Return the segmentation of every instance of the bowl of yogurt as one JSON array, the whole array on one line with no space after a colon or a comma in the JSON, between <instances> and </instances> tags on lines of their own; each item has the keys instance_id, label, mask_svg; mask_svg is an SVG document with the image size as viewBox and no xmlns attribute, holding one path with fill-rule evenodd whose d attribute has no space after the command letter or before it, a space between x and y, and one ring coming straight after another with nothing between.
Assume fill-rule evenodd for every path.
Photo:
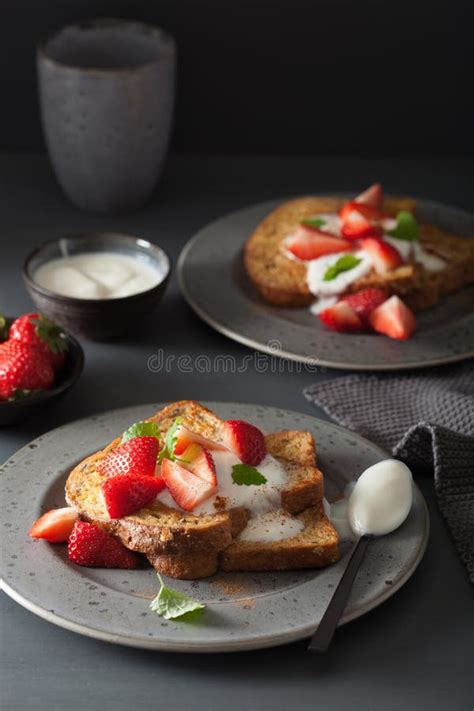
<instances>
[{"instance_id":1,"label":"bowl of yogurt","mask_svg":"<svg viewBox=\"0 0 474 711\"><path fill-rule=\"evenodd\" d=\"M29 294L40 311L72 333L93 340L106 340L133 330L156 309L166 288L171 271L171 261L163 249L148 241L135 236L116 233L86 233L49 241L33 251L26 259L23 270L23 275Z\"/></svg>"}]
</instances>

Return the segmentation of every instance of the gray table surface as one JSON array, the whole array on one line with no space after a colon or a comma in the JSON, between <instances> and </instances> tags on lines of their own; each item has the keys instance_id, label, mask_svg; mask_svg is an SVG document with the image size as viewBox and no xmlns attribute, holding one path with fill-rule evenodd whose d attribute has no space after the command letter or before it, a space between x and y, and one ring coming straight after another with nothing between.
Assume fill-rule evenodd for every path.
<instances>
[{"instance_id":1,"label":"gray table surface","mask_svg":"<svg viewBox=\"0 0 474 711\"><path fill-rule=\"evenodd\" d=\"M432 530L427 552L417 572L401 591L375 611L339 630L331 650L324 656L307 656L304 643L251 653L203 656L157 653L109 645L68 632L38 618L1 594L1 709L43 709L63 711L67 709L196 709L261 710L328 708L332 710L472 709L474 698L472 667L472 591L437 509L430 479L418 480L430 510ZM13 316L32 307L19 274L26 252L42 241L68 233L89 230L115 230L139 234L163 246L175 260L186 241L199 227L228 211L271 198L314 191L358 189L377 179L383 179L387 189L472 208L472 162L460 159L376 159L178 156L171 159L154 201L141 211L111 219L83 213L71 206L60 193L44 156L6 155L0 158L0 308ZM42 416L17 427L0 431L0 461L40 434L63 423L104 410L146 402L186 398L245 401L278 406L321 415L301 397L303 387L317 379L339 377L341 372L326 370L316 373L288 371L260 373L251 365L245 375L179 373L174 366L166 373L150 372L146 360L162 348L165 355L232 355L241 360L250 351L218 334L199 320L180 297L175 276L157 314L134 339L108 344L85 343L86 367L79 384L63 401Z\"/></svg>"}]
</instances>

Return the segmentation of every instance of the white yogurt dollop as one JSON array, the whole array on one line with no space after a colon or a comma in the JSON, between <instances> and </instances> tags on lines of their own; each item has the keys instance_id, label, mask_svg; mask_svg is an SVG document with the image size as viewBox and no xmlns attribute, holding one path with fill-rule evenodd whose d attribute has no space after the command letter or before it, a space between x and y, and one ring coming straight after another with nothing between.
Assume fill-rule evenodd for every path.
<instances>
[{"instance_id":1,"label":"white yogurt dollop","mask_svg":"<svg viewBox=\"0 0 474 711\"><path fill-rule=\"evenodd\" d=\"M164 275L150 264L143 260L127 255L110 252L92 252L51 260L40 266L33 275L34 281L41 286L61 295L84 299L106 299L123 297L145 291L157 285L162 279Z\"/></svg>"},{"instance_id":2,"label":"white yogurt dollop","mask_svg":"<svg viewBox=\"0 0 474 711\"><path fill-rule=\"evenodd\" d=\"M360 263L356 266L346 271L339 273L333 280L325 281L324 277L328 269L336 263L345 253L341 252L320 257L319 258L308 262L307 277L307 282L309 290L316 296L325 296L336 295L344 292L350 284L368 274L372 268L373 263L371 257L365 252L360 250L350 254L360 259Z\"/></svg>"},{"instance_id":3,"label":"white yogurt dollop","mask_svg":"<svg viewBox=\"0 0 474 711\"><path fill-rule=\"evenodd\" d=\"M237 538L242 541L274 542L291 538L298 535L304 528L304 523L298 519L293 517L285 511L277 510L258 515L250 519L246 527Z\"/></svg>"},{"instance_id":4,"label":"white yogurt dollop","mask_svg":"<svg viewBox=\"0 0 474 711\"><path fill-rule=\"evenodd\" d=\"M347 510L349 523L353 531L359 535L369 534L374 535L382 535L390 533L399 527L407 517L411 509L413 496L412 475L409 468L402 462L394 459L389 459L377 463L365 470L358 479L349 499Z\"/></svg>"}]
</instances>

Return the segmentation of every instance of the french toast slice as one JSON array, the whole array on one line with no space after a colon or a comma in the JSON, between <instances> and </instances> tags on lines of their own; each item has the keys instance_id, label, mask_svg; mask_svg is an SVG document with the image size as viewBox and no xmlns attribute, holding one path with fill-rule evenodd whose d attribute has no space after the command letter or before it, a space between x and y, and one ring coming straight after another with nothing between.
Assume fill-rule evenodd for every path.
<instances>
[{"instance_id":1,"label":"french toast slice","mask_svg":"<svg viewBox=\"0 0 474 711\"><path fill-rule=\"evenodd\" d=\"M180 579L200 579L216 573L218 569L225 571L277 571L325 567L339 560L339 536L324 512L323 504L320 502L315 506L310 507L295 517L304 524L303 530L293 537L275 542L251 541L242 541L237 537L229 546L217 553L207 553L194 555L187 552L149 557L149 561L160 574Z\"/></svg>"},{"instance_id":2,"label":"french toast slice","mask_svg":"<svg viewBox=\"0 0 474 711\"><path fill-rule=\"evenodd\" d=\"M100 488L103 479L97 471L97 464L121 442L118 438L102 450L88 457L71 472L66 483L66 497L68 504L76 508L82 518L100 526L119 538L128 548L143 553L153 560L161 556L188 552L194 555L204 551L212 556L230 544L233 538L245 527L249 513L241 507L208 514L196 515L169 507L158 501L151 506L124 518L111 520L106 511ZM288 475L288 484L281 493L282 505L289 513L296 514L322 500L323 492L323 476L316 466L316 452L312 436L305 432L280 432L266 436L267 450L283 463ZM182 418L182 422L195 432L215 441L221 441L224 421L195 401L181 401L167 406L150 418L165 432L178 416Z\"/></svg>"},{"instance_id":3,"label":"french toast slice","mask_svg":"<svg viewBox=\"0 0 474 711\"><path fill-rule=\"evenodd\" d=\"M300 514L296 518L304 524L303 530L294 537L274 542L252 541L242 541L237 538L219 554L219 567L225 571L272 571L324 567L339 560L339 539L338 534L325 514L322 501L315 506L309 508Z\"/></svg>"},{"instance_id":4,"label":"french toast slice","mask_svg":"<svg viewBox=\"0 0 474 711\"><path fill-rule=\"evenodd\" d=\"M285 202L265 217L246 242L244 250L244 263L247 274L262 298L269 304L284 307L303 307L311 305L315 298L309 290L306 280L306 264L288 258L281 248L282 240L293 232L301 220L322 213L337 213L347 200L334 197L304 197ZM397 294L413 309L420 310L433 305L444 295L460 289L474 282L474 240L447 233L432 225L420 224L420 244L448 262L446 268L436 273L427 271L421 264L405 264L383 275L373 272L351 284L349 291L356 292L369 287L383 288L390 294ZM383 209L387 215L392 216L403 210L416 214L416 200L404 197L385 198Z\"/></svg>"}]
</instances>

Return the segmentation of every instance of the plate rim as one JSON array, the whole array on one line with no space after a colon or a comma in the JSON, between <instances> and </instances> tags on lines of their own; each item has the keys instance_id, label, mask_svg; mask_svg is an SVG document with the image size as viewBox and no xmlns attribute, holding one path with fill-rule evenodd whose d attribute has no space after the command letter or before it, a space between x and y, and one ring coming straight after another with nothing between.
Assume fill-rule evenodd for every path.
<instances>
[{"instance_id":1,"label":"plate rim","mask_svg":"<svg viewBox=\"0 0 474 711\"><path fill-rule=\"evenodd\" d=\"M234 341L253 349L271 356L276 356L307 365L314 365L339 370L391 372L395 371L419 369L440 365L450 364L466 360L474 356L474 348L464 353L422 360L409 361L399 364L393 364L389 361L385 363L367 365L363 364L355 364L320 358L315 362L314 357L301 355L282 349L277 352L267 345L244 335L220 322L199 306L187 288L184 275L185 262L188 254L194 245L200 238L203 231L211 227L223 219L230 218L239 213L262 206L282 203L298 196L288 196L251 204L229 212L211 221L202 227L189 239L180 252L176 266L177 278L180 291L190 307L205 323L218 332ZM417 197L413 198L432 208L455 210L467 218L472 219L471 213L467 210L435 201ZM311 194L316 197L347 197L351 195L346 192L319 192Z\"/></svg>"},{"instance_id":2,"label":"plate rim","mask_svg":"<svg viewBox=\"0 0 474 711\"><path fill-rule=\"evenodd\" d=\"M4 579L0 577L0 589L18 604L39 617L56 626L93 639L136 648L177 653L198 653L237 652L276 647L303 640L311 635L316 629L312 624L279 634L273 632L243 641L204 642L198 641L168 641L162 642L158 639L149 639L142 637L135 637L103 631L92 626L69 620L45 607L36 604L20 593ZM341 626L366 614L391 598L414 574L425 554L430 534L430 519L429 512L424 496L415 481L414 485L421 508L423 519L423 530L419 548L409 568L391 585L369 602L347 614L343 615L338 626ZM307 417L332 428L361 440L380 452L382 456L390 455L386 450L360 434L333 422L296 410L261 404L227 400L211 401L206 400L203 404L210 407L214 405L256 407L266 410L282 410L291 414ZM17 456L38 440L51 433L81 422L86 422L93 417L115 414L137 408L167 404L166 403L144 403L108 410L73 420L38 436L13 453L2 466L12 458Z\"/></svg>"}]
</instances>

